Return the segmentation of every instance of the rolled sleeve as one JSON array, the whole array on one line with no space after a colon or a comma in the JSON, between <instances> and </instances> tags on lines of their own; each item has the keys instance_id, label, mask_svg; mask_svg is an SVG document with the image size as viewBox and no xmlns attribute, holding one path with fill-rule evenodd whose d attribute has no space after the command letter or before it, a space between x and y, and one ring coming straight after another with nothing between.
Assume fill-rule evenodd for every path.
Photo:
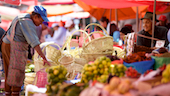
<instances>
[{"instance_id":1,"label":"rolled sleeve","mask_svg":"<svg viewBox=\"0 0 170 96\"><path fill-rule=\"evenodd\" d=\"M36 32L36 27L32 21L33 20L22 20L20 21L21 29L26 40L28 44L30 44L32 48L33 48L38 45L40 44L39 39Z\"/></svg>"}]
</instances>

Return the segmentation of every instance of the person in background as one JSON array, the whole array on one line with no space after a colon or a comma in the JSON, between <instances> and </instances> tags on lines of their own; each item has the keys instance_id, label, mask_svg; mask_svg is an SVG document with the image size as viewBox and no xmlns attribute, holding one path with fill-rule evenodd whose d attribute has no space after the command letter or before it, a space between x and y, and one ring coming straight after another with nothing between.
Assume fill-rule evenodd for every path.
<instances>
[{"instance_id":1,"label":"person in background","mask_svg":"<svg viewBox=\"0 0 170 96\"><path fill-rule=\"evenodd\" d=\"M53 37L55 33L57 34L59 28L59 24L57 23L53 23L51 27L52 27L53 31L54 31L53 36L50 37Z\"/></svg>"},{"instance_id":2,"label":"person in background","mask_svg":"<svg viewBox=\"0 0 170 96\"><path fill-rule=\"evenodd\" d=\"M0 38L2 38L3 34L4 36L5 30L4 29L0 27ZM0 53L1 51L1 44L0 46Z\"/></svg>"},{"instance_id":3,"label":"person in background","mask_svg":"<svg viewBox=\"0 0 170 96\"><path fill-rule=\"evenodd\" d=\"M67 28L66 34L66 38L67 38L72 35L73 32L77 30L74 28L74 24L72 20L67 20L65 24L65 28ZM73 34L72 38L77 39L75 38L80 36L80 32L77 32Z\"/></svg>"},{"instance_id":4,"label":"person in background","mask_svg":"<svg viewBox=\"0 0 170 96\"><path fill-rule=\"evenodd\" d=\"M124 26L128 27L131 32L134 32L133 28L132 30L132 25L131 24L128 24L124 25Z\"/></svg>"},{"instance_id":5,"label":"person in background","mask_svg":"<svg viewBox=\"0 0 170 96\"><path fill-rule=\"evenodd\" d=\"M1 47L1 43L0 45L0 72L1 70L0 75L0 84L1 86L1 81L2 73L4 73L4 66L2 62L2 58ZM4 36L5 30L4 29L0 27L0 38L2 38L3 34Z\"/></svg>"},{"instance_id":6,"label":"person in background","mask_svg":"<svg viewBox=\"0 0 170 96\"><path fill-rule=\"evenodd\" d=\"M101 26L103 26L106 30L110 36L114 36L110 34L110 26L109 19L105 18L107 17L102 17L99 22Z\"/></svg>"},{"instance_id":7,"label":"person in background","mask_svg":"<svg viewBox=\"0 0 170 96\"><path fill-rule=\"evenodd\" d=\"M119 41L120 37L120 33L118 29L118 28L115 23L111 23L113 24L110 24L110 36L113 36L114 41L117 42Z\"/></svg>"},{"instance_id":8,"label":"person in background","mask_svg":"<svg viewBox=\"0 0 170 96\"><path fill-rule=\"evenodd\" d=\"M50 42L53 41L59 45L62 46L64 43L66 39L66 29L62 26L61 25L63 24L59 24L55 23L52 25L53 31L54 29L54 33L53 37L49 38L46 39L46 42Z\"/></svg>"},{"instance_id":9,"label":"person in background","mask_svg":"<svg viewBox=\"0 0 170 96\"><path fill-rule=\"evenodd\" d=\"M40 44L38 36L37 37L36 27L43 23L43 21L48 22L47 14L46 9L42 6L34 6L34 11L30 14L27 13L18 15L19 16L15 17L11 24L11 26L7 32L6 36L3 38L2 47L1 45L2 50L2 54L4 67L5 71L5 95L8 96L20 96L20 93L21 87L23 84L24 79L25 75L25 67L27 60L27 55L28 45L32 45L30 46L35 49L40 56L42 57L44 64L52 65L47 61L47 60L41 49L39 45Z\"/></svg>"},{"instance_id":10,"label":"person in background","mask_svg":"<svg viewBox=\"0 0 170 96\"><path fill-rule=\"evenodd\" d=\"M156 13L155 16L155 22L152 21L153 13L151 12L146 12L145 16L141 19L143 24L143 29L137 33L140 35L140 34L148 37L152 37L152 23L155 23L156 25L156 21L158 21L156 18ZM160 39L161 40L165 40L165 46L164 44L165 48L168 44L167 34L168 30L166 27L162 26L155 26L154 29L154 38ZM139 36L137 36L137 45L148 47L151 47L151 39L146 38ZM153 45L155 46L156 42L154 39Z\"/></svg>"},{"instance_id":11,"label":"person in background","mask_svg":"<svg viewBox=\"0 0 170 96\"><path fill-rule=\"evenodd\" d=\"M132 32L132 31L129 27L125 26L119 31L125 35L127 35L127 34Z\"/></svg>"},{"instance_id":12,"label":"person in background","mask_svg":"<svg viewBox=\"0 0 170 96\"><path fill-rule=\"evenodd\" d=\"M36 27L36 29L39 40L41 39L42 31L47 29L48 25L48 22L43 22L42 24Z\"/></svg>"},{"instance_id":13,"label":"person in background","mask_svg":"<svg viewBox=\"0 0 170 96\"><path fill-rule=\"evenodd\" d=\"M157 26L163 26L167 28L169 31L170 27L170 23L167 23L167 17L164 15L160 15L159 20L158 18L159 22Z\"/></svg>"},{"instance_id":14,"label":"person in background","mask_svg":"<svg viewBox=\"0 0 170 96\"><path fill-rule=\"evenodd\" d=\"M46 35L51 33L52 30L51 29L48 25L48 22L43 22L43 24L41 24L42 28L41 36L40 37L40 41L41 43L45 42Z\"/></svg>"}]
</instances>

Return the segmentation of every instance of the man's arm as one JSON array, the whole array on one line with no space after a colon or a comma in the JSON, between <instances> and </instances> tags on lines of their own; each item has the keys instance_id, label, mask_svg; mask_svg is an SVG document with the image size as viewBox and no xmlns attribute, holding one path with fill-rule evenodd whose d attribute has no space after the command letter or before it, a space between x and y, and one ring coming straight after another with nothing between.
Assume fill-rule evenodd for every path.
<instances>
[{"instance_id":1,"label":"man's arm","mask_svg":"<svg viewBox=\"0 0 170 96\"><path fill-rule=\"evenodd\" d=\"M37 52L43 59L44 64L44 66L46 62L48 65L51 65L46 59L45 55L43 54L39 45L35 46L34 48Z\"/></svg>"}]
</instances>

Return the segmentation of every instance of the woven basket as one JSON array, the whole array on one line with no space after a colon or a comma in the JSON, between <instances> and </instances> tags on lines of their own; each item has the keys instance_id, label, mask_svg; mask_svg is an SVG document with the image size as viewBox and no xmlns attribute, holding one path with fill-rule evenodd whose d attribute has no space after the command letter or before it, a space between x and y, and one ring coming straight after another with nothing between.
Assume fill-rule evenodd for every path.
<instances>
[{"instance_id":1,"label":"woven basket","mask_svg":"<svg viewBox=\"0 0 170 96\"><path fill-rule=\"evenodd\" d=\"M81 59L78 53L77 55L75 55L74 59L74 63L77 64L79 64L83 66L88 63L86 59L82 58Z\"/></svg>"},{"instance_id":2,"label":"woven basket","mask_svg":"<svg viewBox=\"0 0 170 96\"><path fill-rule=\"evenodd\" d=\"M126 52L121 48L115 46L114 48L113 46L113 51L114 51L112 55L115 56L115 54L116 56L115 51L117 51L117 57L120 58L124 58L126 56Z\"/></svg>"},{"instance_id":3,"label":"woven basket","mask_svg":"<svg viewBox=\"0 0 170 96\"><path fill-rule=\"evenodd\" d=\"M53 58L50 58L50 59L49 58L46 58L49 59L49 61L51 63L51 66L55 66L58 65L58 59L61 57L61 51L58 51L57 49L55 53L54 50L52 49L53 50L53 54L51 54L50 49L51 47L48 47L49 45L58 45L53 43L46 46L42 50L43 53L45 53L45 50L47 46L49 49L48 49L49 51L48 52L50 52L49 54L51 54L51 56L50 55L48 55L50 57L54 56L56 59L55 60ZM43 59L41 58L35 50L35 53L34 53L34 65L35 65L35 72L39 71L40 69L43 69L43 68L48 68L48 67L51 67L50 66L46 64L43 66L43 64L44 62L43 62ZM53 59L54 61L50 60L50 59ZM46 53L47 54L47 52ZM56 55L57 54L57 55Z\"/></svg>"},{"instance_id":4,"label":"woven basket","mask_svg":"<svg viewBox=\"0 0 170 96\"><path fill-rule=\"evenodd\" d=\"M61 49L59 45L55 43L52 44L50 44L46 46L46 57L52 61L56 63L58 63L58 60L61 56ZM59 49L57 49L53 46L56 45ZM51 46L49 45L53 45ZM44 47L44 49L45 49L45 48Z\"/></svg>"},{"instance_id":5,"label":"woven basket","mask_svg":"<svg viewBox=\"0 0 170 96\"><path fill-rule=\"evenodd\" d=\"M74 60L74 59L72 55L63 55L59 60L59 62L60 64L65 66L66 67L75 61Z\"/></svg>"},{"instance_id":6,"label":"woven basket","mask_svg":"<svg viewBox=\"0 0 170 96\"><path fill-rule=\"evenodd\" d=\"M88 41L91 41L91 39L87 33L83 30L77 30L73 32L71 36L70 36L68 41L67 42L67 54L72 55L73 59L72 64L74 62L76 64L85 65L87 63L86 59L82 58L80 58L79 54L81 54L82 50L80 50L80 48L76 49L78 48L75 49L71 49L73 50L75 50L73 51L77 53L75 54L74 55L70 53L72 52L70 47L70 42L74 33L78 32L82 32L82 33L86 34L87 38L86 36L86 39L88 39ZM84 37L84 42L82 43L85 44L85 39ZM61 61L60 63L62 64ZM82 45L84 46L86 45L84 45ZM77 51L78 51L79 52L77 52Z\"/></svg>"},{"instance_id":7,"label":"woven basket","mask_svg":"<svg viewBox=\"0 0 170 96\"><path fill-rule=\"evenodd\" d=\"M74 62L75 60L73 56L71 55L64 55L59 59L59 63L62 65L64 65L64 66L67 70L67 75L66 76L68 80L70 80L74 79L78 72L81 72L82 68L83 70L83 65L78 64Z\"/></svg>"},{"instance_id":8,"label":"woven basket","mask_svg":"<svg viewBox=\"0 0 170 96\"><path fill-rule=\"evenodd\" d=\"M76 75L80 72L82 71L83 67L82 65L78 64L77 64L73 62L69 67L69 69L70 69L72 70L68 71L67 78L68 80L72 80L75 79Z\"/></svg>"},{"instance_id":9,"label":"woven basket","mask_svg":"<svg viewBox=\"0 0 170 96\"><path fill-rule=\"evenodd\" d=\"M85 59L88 61L86 62L93 61L97 58L101 56L110 55L112 55L113 51L113 37L109 36L105 36L95 39L92 40L83 46L83 50L80 56L80 57ZM87 25L85 29L83 30L85 30L91 25L95 25L101 27L101 30L102 28L107 35L108 35L107 31L101 26L100 25L95 23L90 23L92 24ZM90 33L89 36L93 34L94 33L99 33L103 35L104 35L103 33L99 31L97 31Z\"/></svg>"},{"instance_id":10,"label":"woven basket","mask_svg":"<svg viewBox=\"0 0 170 96\"><path fill-rule=\"evenodd\" d=\"M25 87L29 84L33 84L34 80L36 76L36 73L25 73L24 88L27 88Z\"/></svg>"}]
</instances>

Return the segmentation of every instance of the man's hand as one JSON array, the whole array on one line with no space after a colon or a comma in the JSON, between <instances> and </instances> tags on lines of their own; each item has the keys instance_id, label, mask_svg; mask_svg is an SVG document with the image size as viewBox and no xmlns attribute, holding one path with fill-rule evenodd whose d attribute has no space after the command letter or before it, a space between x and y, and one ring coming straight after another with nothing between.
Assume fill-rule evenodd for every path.
<instances>
[{"instance_id":1,"label":"man's hand","mask_svg":"<svg viewBox=\"0 0 170 96\"><path fill-rule=\"evenodd\" d=\"M52 65L45 59L43 59L44 64L43 65L44 67L46 63L50 66Z\"/></svg>"}]
</instances>

